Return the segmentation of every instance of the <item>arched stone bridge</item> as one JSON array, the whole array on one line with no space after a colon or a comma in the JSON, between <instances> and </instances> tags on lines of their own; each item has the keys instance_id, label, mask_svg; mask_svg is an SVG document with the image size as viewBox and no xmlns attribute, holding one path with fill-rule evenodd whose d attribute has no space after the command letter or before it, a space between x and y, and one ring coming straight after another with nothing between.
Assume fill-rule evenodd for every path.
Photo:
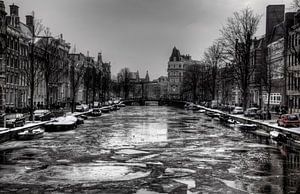
<instances>
[{"instance_id":1,"label":"arched stone bridge","mask_svg":"<svg viewBox=\"0 0 300 194\"><path fill-rule=\"evenodd\" d=\"M130 106L137 105L141 106L145 106L147 103L148 102L157 102L159 106L172 106L179 107L183 108L184 106L187 102L185 101L176 100L166 99L150 99L136 98L132 98L130 99L126 99L122 101L125 105Z\"/></svg>"}]
</instances>

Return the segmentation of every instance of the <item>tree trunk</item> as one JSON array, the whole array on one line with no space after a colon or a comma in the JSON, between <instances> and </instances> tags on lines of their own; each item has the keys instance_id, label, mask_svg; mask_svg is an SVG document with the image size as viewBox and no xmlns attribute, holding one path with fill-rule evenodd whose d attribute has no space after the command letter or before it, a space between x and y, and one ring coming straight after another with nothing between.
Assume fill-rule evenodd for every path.
<instances>
[{"instance_id":1,"label":"tree trunk","mask_svg":"<svg viewBox=\"0 0 300 194\"><path fill-rule=\"evenodd\" d=\"M30 72L30 80L31 78L30 83L30 120L33 121L34 119L33 115L34 109L33 101L34 95L34 91L35 87L34 89L35 84L34 81L35 77L34 72L34 42L33 40L31 47L31 55Z\"/></svg>"},{"instance_id":2,"label":"tree trunk","mask_svg":"<svg viewBox=\"0 0 300 194\"><path fill-rule=\"evenodd\" d=\"M48 76L45 76L45 81L46 89L45 87L46 91L46 109L49 109L50 107L49 101L50 95L49 80Z\"/></svg>"}]
</instances>

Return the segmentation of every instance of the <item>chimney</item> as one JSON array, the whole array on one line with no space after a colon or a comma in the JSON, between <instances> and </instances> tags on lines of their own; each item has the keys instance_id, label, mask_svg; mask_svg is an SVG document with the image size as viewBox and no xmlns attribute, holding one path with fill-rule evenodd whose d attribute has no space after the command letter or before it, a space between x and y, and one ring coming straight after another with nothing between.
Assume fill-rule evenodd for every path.
<instances>
[{"instance_id":1,"label":"chimney","mask_svg":"<svg viewBox=\"0 0 300 194\"><path fill-rule=\"evenodd\" d=\"M26 15L26 25L30 27L31 31L33 31L34 21L34 17L31 15Z\"/></svg>"},{"instance_id":2,"label":"chimney","mask_svg":"<svg viewBox=\"0 0 300 194\"><path fill-rule=\"evenodd\" d=\"M0 13L4 13L4 15L6 15L5 6L3 1L0 1Z\"/></svg>"},{"instance_id":3,"label":"chimney","mask_svg":"<svg viewBox=\"0 0 300 194\"><path fill-rule=\"evenodd\" d=\"M272 34L274 27L284 21L285 5L283 4L279 4L281 5L268 5L266 8L266 32L265 34L267 42L270 38Z\"/></svg>"},{"instance_id":4,"label":"chimney","mask_svg":"<svg viewBox=\"0 0 300 194\"><path fill-rule=\"evenodd\" d=\"M19 16L19 9L18 11L19 7L16 5L12 4L11 6L10 4L10 15L13 16L14 15L15 16Z\"/></svg>"},{"instance_id":5,"label":"chimney","mask_svg":"<svg viewBox=\"0 0 300 194\"><path fill-rule=\"evenodd\" d=\"M99 63L103 63L102 58L102 53L100 51L98 54L98 61Z\"/></svg>"},{"instance_id":6,"label":"chimney","mask_svg":"<svg viewBox=\"0 0 300 194\"><path fill-rule=\"evenodd\" d=\"M297 13L293 12L286 12L285 14L285 18L284 22L285 24L286 30L289 30L294 24L294 15Z\"/></svg>"},{"instance_id":7,"label":"chimney","mask_svg":"<svg viewBox=\"0 0 300 194\"><path fill-rule=\"evenodd\" d=\"M294 25L299 24L300 22L300 10L297 10L297 11L294 16Z\"/></svg>"}]
</instances>

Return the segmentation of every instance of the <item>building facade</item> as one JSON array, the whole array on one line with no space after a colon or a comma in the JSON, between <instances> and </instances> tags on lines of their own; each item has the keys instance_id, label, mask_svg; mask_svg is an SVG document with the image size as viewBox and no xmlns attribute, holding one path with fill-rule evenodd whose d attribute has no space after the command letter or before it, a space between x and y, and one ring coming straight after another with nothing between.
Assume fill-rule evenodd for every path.
<instances>
[{"instance_id":1,"label":"building facade","mask_svg":"<svg viewBox=\"0 0 300 194\"><path fill-rule=\"evenodd\" d=\"M7 24L7 39L8 45L6 55L6 66L5 70L6 78L5 91L6 95L5 100L5 104L6 108L21 108L26 106L27 104L28 89L25 80L25 76L22 70L28 65L28 57L29 59L28 51L29 47L30 31L30 27L27 25L20 22L19 13L19 6L12 4L14 5L10 5L10 15L6 16Z\"/></svg>"},{"instance_id":2,"label":"building facade","mask_svg":"<svg viewBox=\"0 0 300 194\"><path fill-rule=\"evenodd\" d=\"M193 64L193 61L189 55L181 55L179 50L175 47L174 47L172 51L172 53L169 59L167 71L168 73L169 86L168 90L168 94L170 99L180 99L181 97L182 86L185 69L188 65Z\"/></svg>"},{"instance_id":3,"label":"building facade","mask_svg":"<svg viewBox=\"0 0 300 194\"><path fill-rule=\"evenodd\" d=\"M287 88L288 106L290 110L290 112L299 112L300 108L300 65L299 61L300 45L300 36L299 32L300 28L300 13L299 11L295 14L294 18L295 17L294 25L289 33L288 40L287 61Z\"/></svg>"},{"instance_id":4,"label":"building facade","mask_svg":"<svg viewBox=\"0 0 300 194\"><path fill-rule=\"evenodd\" d=\"M8 45L6 39L7 41L7 29L6 16L7 14L5 10L5 6L3 1L0 1L0 113L3 113L5 109L5 93L6 78L5 69L6 57L7 47Z\"/></svg>"}]
</instances>

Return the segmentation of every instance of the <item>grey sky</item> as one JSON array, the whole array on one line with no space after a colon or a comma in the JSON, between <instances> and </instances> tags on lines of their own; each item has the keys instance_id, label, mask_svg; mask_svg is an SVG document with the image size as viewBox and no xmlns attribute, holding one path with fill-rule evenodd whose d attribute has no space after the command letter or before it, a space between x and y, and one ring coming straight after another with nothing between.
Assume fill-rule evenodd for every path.
<instances>
[{"instance_id":1,"label":"grey sky","mask_svg":"<svg viewBox=\"0 0 300 194\"><path fill-rule=\"evenodd\" d=\"M49 27L54 35L63 33L65 39L73 45L76 44L77 51L85 53L89 50L90 56L96 56L99 51L103 52L104 60L112 62L112 73L115 74L123 67L128 67L133 71L139 70L141 76L145 75L146 70L149 70L150 79L156 78L161 75L166 75L167 63L173 47L176 46L184 54L190 54L193 59L201 59L205 49L211 45L214 40L219 37L219 30L226 21L227 17L232 16L233 11L237 11L242 9L247 6L255 9L257 13L265 15L265 9L268 4L280 4L284 3L288 8L291 0L46 0L5 0L6 10L9 11L8 5L14 3L20 7L20 11L21 21L25 21L25 15L34 11L37 18L43 19L43 24ZM265 29L265 19L263 16L259 30L258 35L263 34Z\"/></svg>"}]
</instances>

